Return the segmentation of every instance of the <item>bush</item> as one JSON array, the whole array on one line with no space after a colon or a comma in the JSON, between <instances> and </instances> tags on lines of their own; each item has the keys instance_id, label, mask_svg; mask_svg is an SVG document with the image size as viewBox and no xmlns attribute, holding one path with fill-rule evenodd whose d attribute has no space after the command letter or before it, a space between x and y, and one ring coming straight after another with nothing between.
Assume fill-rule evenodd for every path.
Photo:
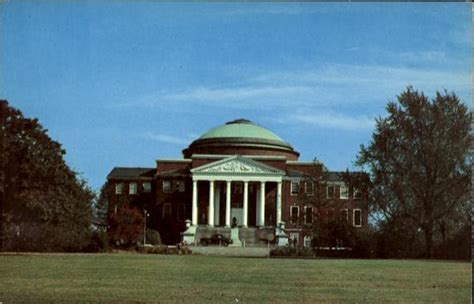
<instances>
[{"instance_id":1,"label":"bush","mask_svg":"<svg viewBox=\"0 0 474 304\"><path fill-rule=\"evenodd\" d=\"M292 247L286 246L284 247L280 247L274 248L270 250L270 256L277 256L288 257L292 256L297 257L311 257L315 256L315 252L310 248L302 247Z\"/></svg>"},{"instance_id":2,"label":"bush","mask_svg":"<svg viewBox=\"0 0 474 304\"><path fill-rule=\"evenodd\" d=\"M157 246L142 246L138 247L138 251L141 253L150 254L177 254L182 255L180 254L187 255L192 254L192 251L187 246L183 246L171 247L164 245L161 245Z\"/></svg>"},{"instance_id":3,"label":"bush","mask_svg":"<svg viewBox=\"0 0 474 304\"><path fill-rule=\"evenodd\" d=\"M157 230L151 229L147 229L146 232L146 238L147 244L156 245L160 245L161 243L161 239L160 234Z\"/></svg>"}]
</instances>

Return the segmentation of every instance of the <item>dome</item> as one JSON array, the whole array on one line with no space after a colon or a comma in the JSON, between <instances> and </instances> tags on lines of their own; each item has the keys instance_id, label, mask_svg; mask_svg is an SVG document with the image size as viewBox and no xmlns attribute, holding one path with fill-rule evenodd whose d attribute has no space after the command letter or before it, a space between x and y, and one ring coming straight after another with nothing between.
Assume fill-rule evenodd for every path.
<instances>
[{"instance_id":1,"label":"dome","mask_svg":"<svg viewBox=\"0 0 474 304\"><path fill-rule=\"evenodd\" d=\"M220 126L213 128L206 132L196 140L191 143L187 149L183 150L183 154L185 158L189 158L194 154L209 154L232 155L256 155L279 156L283 156L290 160L296 160L299 155L289 144L285 142L277 135L265 128L245 119L237 119Z\"/></svg>"},{"instance_id":2,"label":"dome","mask_svg":"<svg viewBox=\"0 0 474 304\"><path fill-rule=\"evenodd\" d=\"M259 126L248 120L244 119L238 119L233 121L227 122L225 125L219 126L208 131L202 135L199 139L218 138L227 138L231 137L246 138L250 138L270 140L278 141L283 142L281 138L269 130Z\"/></svg>"}]
</instances>

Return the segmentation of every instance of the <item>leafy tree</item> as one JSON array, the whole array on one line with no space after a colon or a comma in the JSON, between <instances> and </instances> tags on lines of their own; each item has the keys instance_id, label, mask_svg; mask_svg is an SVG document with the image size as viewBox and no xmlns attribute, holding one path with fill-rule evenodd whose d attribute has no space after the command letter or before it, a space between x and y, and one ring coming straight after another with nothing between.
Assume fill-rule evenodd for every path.
<instances>
[{"instance_id":1,"label":"leafy tree","mask_svg":"<svg viewBox=\"0 0 474 304\"><path fill-rule=\"evenodd\" d=\"M144 216L142 212L137 208L132 206L123 205L111 214L109 220L109 226L108 233L111 240L118 246L126 246L134 245L142 241L143 237L144 221Z\"/></svg>"},{"instance_id":2,"label":"leafy tree","mask_svg":"<svg viewBox=\"0 0 474 304\"><path fill-rule=\"evenodd\" d=\"M415 235L418 231L424 234L425 256L432 257L434 236L445 235L451 230L458 229L451 224L463 217L465 223L469 217L468 209L469 199L470 169L469 148L472 140L469 133L471 118L467 108L454 93L438 93L430 100L424 94L409 88L398 97L398 102L389 102L386 108L389 115L376 119L376 128L369 147L362 146L358 156L357 164L370 170L371 182L370 200L374 211L380 214L385 230L389 224L397 226L399 231L411 227L410 235Z\"/></svg>"},{"instance_id":3,"label":"leafy tree","mask_svg":"<svg viewBox=\"0 0 474 304\"><path fill-rule=\"evenodd\" d=\"M60 144L49 137L46 131L36 119L25 118L20 111L8 105L3 99L0 103L1 146L0 153L0 189L2 197L2 235L3 249L12 250L36 250L40 251L49 250L81 250L88 245L91 235L91 205L94 195L83 180L67 166L63 158L65 153Z\"/></svg>"}]
</instances>

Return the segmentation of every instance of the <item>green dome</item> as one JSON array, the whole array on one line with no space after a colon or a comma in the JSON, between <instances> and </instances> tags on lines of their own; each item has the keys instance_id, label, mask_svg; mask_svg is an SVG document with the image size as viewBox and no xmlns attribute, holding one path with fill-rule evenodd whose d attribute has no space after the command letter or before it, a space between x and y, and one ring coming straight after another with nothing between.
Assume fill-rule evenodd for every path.
<instances>
[{"instance_id":1,"label":"green dome","mask_svg":"<svg viewBox=\"0 0 474 304\"><path fill-rule=\"evenodd\" d=\"M248 120L242 119L238 119L212 129L202 135L199 139L224 138L252 138L268 140L283 142L283 140L272 132L264 128L259 126Z\"/></svg>"}]
</instances>

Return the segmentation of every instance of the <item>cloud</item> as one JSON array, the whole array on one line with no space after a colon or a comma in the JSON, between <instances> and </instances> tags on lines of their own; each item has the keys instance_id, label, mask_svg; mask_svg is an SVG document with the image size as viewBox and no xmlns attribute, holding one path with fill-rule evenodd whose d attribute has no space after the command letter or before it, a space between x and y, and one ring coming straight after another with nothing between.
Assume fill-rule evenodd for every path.
<instances>
[{"instance_id":1,"label":"cloud","mask_svg":"<svg viewBox=\"0 0 474 304\"><path fill-rule=\"evenodd\" d=\"M181 145L185 145L189 144L189 140L182 137L174 136L163 134L157 134L149 132L148 132L143 135L143 139L147 139L170 144Z\"/></svg>"},{"instance_id":2,"label":"cloud","mask_svg":"<svg viewBox=\"0 0 474 304\"><path fill-rule=\"evenodd\" d=\"M291 114L282 118L277 118L276 121L285 124L301 124L311 125L320 128L337 129L353 131L368 130L372 130L375 125L375 119L367 116L350 116L340 113L322 111L321 113L303 113Z\"/></svg>"},{"instance_id":3,"label":"cloud","mask_svg":"<svg viewBox=\"0 0 474 304\"><path fill-rule=\"evenodd\" d=\"M237 87L219 88L199 87L187 91L164 94L159 99L175 102L198 103L203 103L215 106L221 106L238 107L242 108L259 106L271 104L280 106L284 106L289 104L294 105L296 101L298 104L309 103L308 97L313 98L319 93L318 88L309 86L298 85L292 86L281 86L261 85L254 85Z\"/></svg>"},{"instance_id":4,"label":"cloud","mask_svg":"<svg viewBox=\"0 0 474 304\"><path fill-rule=\"evenodd\" d=\"M453 91L465 102L469 102L470 96L471 77L468 72L461 72L454 70L386 65L327 64L311 69L290 70L266 73L247 78L238 85L206 86L199 86L183 90L167 91L160 91L133 102L121 105L126 106L165 107L179 111L187 111L198 106L204 106L214 108L221 108L251 110L272 108L285 111L289 108L304 108L310 110L320 107L328 107L336 110L342 107L378 107L393 99L410 85L432 97L435 92L444 90ZM432 60L444 58L446 54L439 52L429 52L427 53L404 53L400 56L410 57L414 60L418 57L428 57Z\"/></svg>"}]
</instances>

